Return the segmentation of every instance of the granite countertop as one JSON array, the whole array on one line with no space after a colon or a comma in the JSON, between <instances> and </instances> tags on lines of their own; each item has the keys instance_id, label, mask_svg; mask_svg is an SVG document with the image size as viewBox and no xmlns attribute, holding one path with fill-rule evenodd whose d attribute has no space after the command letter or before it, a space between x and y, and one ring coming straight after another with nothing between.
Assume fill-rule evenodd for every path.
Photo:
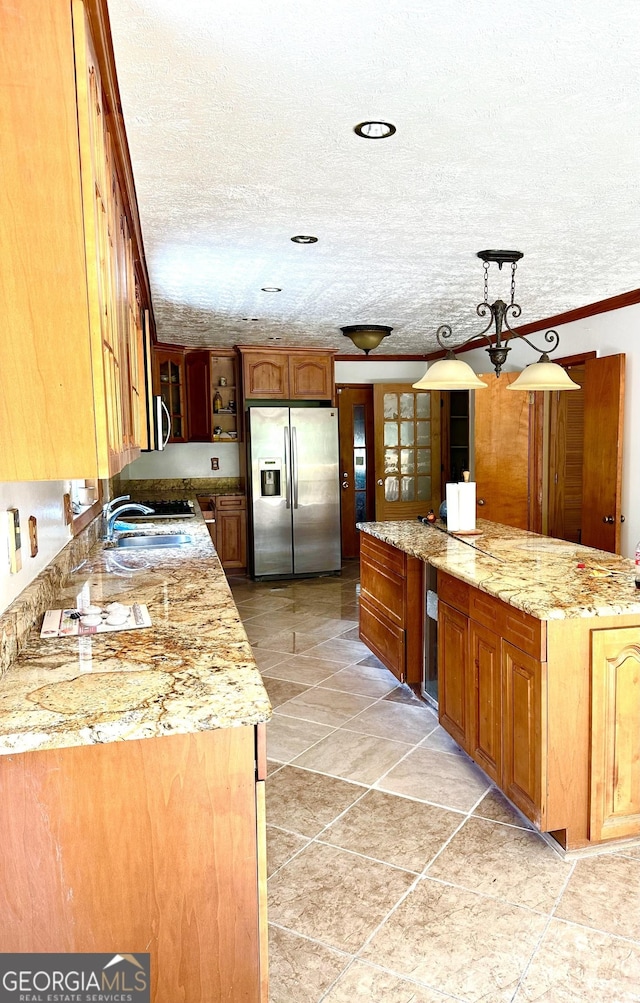
<instances>
[{"instance_id":1,"label":"granite countertop","mask_svg":"<svg viewBox=\"0 0 640 1003\"><path fill-rule=\"evenodd\" d=\"M147 604L153 627L77 638L39 639L40 618L23 653L0 680L0 753L78 746L169 735L266 722L271 714L270 704L224 573L216 555L206 526L199 512L194 519L150 524L150 533L188 533L194 541L181 547L138 551L97 546L67 581L52 608L74 608L81 599L102 606L113 601Z\"/></svg>"},{"instance_id":2,"label":"granite countertop","mask_svg":"<svg viewBox=\"0 0 640 1003\"><path fill-rule=\"evenodd\" d=\"M416 521L360 523L358 528L509 604L542 620L629 614L640 615L640 593L634 586L634 564L631 560L609 553L479 519L477 525L482 535L461 539L448 534L441 523L435 526L422 524Z\"/></svg>"}]
</instances>

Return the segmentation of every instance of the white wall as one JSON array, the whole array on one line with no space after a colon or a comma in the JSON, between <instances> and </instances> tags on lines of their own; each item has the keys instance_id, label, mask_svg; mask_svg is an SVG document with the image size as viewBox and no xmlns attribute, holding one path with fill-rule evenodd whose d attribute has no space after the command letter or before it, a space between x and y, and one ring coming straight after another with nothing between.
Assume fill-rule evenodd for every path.
<instances>
[{"instance_id":1,"label":"white wall","mask_svg":"<svg viewBox=\"0 0 640 1003\"><path fill-rule=\"evenodd\" d=\"M636 545L640 538L640 305L635 305L559 326L560 344L553 356L560 358L586 351L596 351L599 356L625 353L626 359L622 487L622 511L626 518L621 530L621 547L623 555L633 557ZM520 369L538 358L526 343L515 339L506 369ZM478 372L492 372L486 352L481 348L459 355ZM532 343L542 345L544 331L531 336Z\"/></svg>"},{"instance_id":2,"label":"white wall","mask_svg":"<svg viewBox=\"0 0 640 1003\"><path fill-rule=\"evenodd\" d=\"M171 479L225 477L239 477L239 443L177 443L169 444L164 451L143 453L137 460L125 467L121 474L121 479L155 479L166 478ZM211 457L219 457L219 470L214 472L211 468Z\"/></svg>"},{"instance_id":3,"label":"white wall","mask_svg":"<svg viewBox=\"0 0 640 1003\"><path fill-rule=\"evenodd\" d=\"M70 481L39 481L32 482L0 483L0 512L15 507L19 510L22 540L22 570L13 576L9 574L6 552L6 540L3 534L0 540L0 613L4 610L50 562L71 539L70 527L64 524L63 495L70 490ZM37 520L39 550L35 558L30 557L28 519L32 514Z\"/></svg>"},{"instance_id":4,"label":"white wall","mask_svg":"<svg viewBox=\"0 0 640 1003\"><path fill-rule=\"evenodd\" d=\"M428 363L417 361L368 361L363 358L363 361L343 362L336 360L335 367L335 380L336 384L364 383L415 382L424 374Z\"/></svg>"}]
</instances>

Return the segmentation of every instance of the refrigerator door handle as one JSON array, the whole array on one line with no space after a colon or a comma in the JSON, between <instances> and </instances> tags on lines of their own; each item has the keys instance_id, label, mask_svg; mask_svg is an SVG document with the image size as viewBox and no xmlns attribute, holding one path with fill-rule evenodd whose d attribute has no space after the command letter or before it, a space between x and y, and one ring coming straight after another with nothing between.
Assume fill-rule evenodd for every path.
<instances>
[{"instance_id":1,"label":"refrigerator door handle","mask_svg":"<svg viewBox=\"0 0 640 1003\"><path fill-rule=\"evenodd\" d=\"M298 466L297 443L297 431L295 426L292 426L291 431L291 459L293 490L293 508L298 509Z\"/></svg>"},{"instance_id":2,"label":"refrigerator door handle","mask_svg":"<svg viewBox=\"0 0 640 1003\"><path fill-rule=\"evenodd\" d=\"M284 455L285 477L286 507L287 509L291 509L291 463L290 465L291 454L289 436L289 430L288 426L284 428Z\"/></svg>"}]
</instances>

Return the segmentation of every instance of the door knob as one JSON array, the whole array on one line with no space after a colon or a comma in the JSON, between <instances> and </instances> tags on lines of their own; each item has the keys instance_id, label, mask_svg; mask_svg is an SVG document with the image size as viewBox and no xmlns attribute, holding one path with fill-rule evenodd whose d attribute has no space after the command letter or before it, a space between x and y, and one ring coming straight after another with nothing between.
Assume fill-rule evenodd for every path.
<instances>
[{"instance_id":1,"label":"door knob","mask_svg":"<svg viewBox=\"0 0 640 1003\"><path fill-rule=\"evenodd\" d=\"M616 521L615 520L614 516L611 515L603 517L603 523L608 524L612 524Z\"/></svg>"},{"instance_id":2,"label":"door knob","mask_svg":"<svg viewBox=\"0 0 640 1003\"><path fill-rule=\"evenodd\" d=\"M379 486L383 486L384 482L381 478L377 480L377 485Z\"/></svg>"},{"instance_id":3,"label":"door knob","mask_svg":"<svg viewBox=\"0 0 640 1003\"><path fill-rule=\"evenodd\" d=\"M342 484L342 488L346 490L347 489L349 488L349 485L347 481L343 481Z\"/></svg>"},{"instance_id":4,"label":"door knob","mask_svg":"<svg viewBox=\"0 0 640 1003\"><path fill-rule=\"evenodd\" d=\"M483 506L485 505L485 501L483 498L479 498L477 502L477 503L479 506Z\"/></svg>"},{"instance_id":5,"label":"door knob","mask_svg":"<svg viewBox=\"0 0 640 1003\"><path fill-rule=\"evenodd\" d=\"M620 522L623 523L625 522L625 515L623 514L621 514L620 518Z\"/></svg>"}]
</instances>

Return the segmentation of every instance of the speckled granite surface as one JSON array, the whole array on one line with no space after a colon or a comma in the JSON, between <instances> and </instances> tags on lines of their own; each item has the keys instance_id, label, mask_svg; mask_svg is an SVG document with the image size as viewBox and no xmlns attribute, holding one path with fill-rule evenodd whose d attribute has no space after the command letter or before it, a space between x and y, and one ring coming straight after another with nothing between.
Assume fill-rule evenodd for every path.
<instances>
[{"instance_id":1,"label":"speckled granite surface","mask_svg":"<svg viewBox=\"0 0 640 1003\"><path fill-rule=\"evenodd\" d=\"M39 638L40 621L31 633L25 649L0 681L0 753L73 746L184 733L262 722L270 718L270 704L230 591L203 520L200 516L188 522L164 523L154 532L189 532L194 542L183 547L140 551L105 549L97 543L85 562L51 598L53 608L75 606L80 596L102 606L111 601L147 603L153 623L152 628L83 638L43 640Z\"/></svg>"},{"instance_id":2,"label":"speckled granite surface","mask_svg":"<svg viewBox=\"0 0 640 1003\"><path fill-rule=\"evenodd\" d=\"M170 500L209 495L219 495L244 493L244 485L242 479L237 477L210 477L206 478L120 480L114 487L118 488L117 494L126 493L130 494L132 499Z\"/></svg>"},{"instance_id":3,"label":"speckled granite surface","mask_svg":"<svg viewBox=\"0 0 640 1003\"><path fill-rule=\"evenodd\" d=\"M608 553L478 519L477 527L483 534L461 542L441 529L413 521L369 523L359 524L360 530L380 539L540 619L544 620L640 613L640 592L634 587L634 565L631 560ZM578 563L584 563L586 568L578 569Z\"/></svg>"}]
</instances>

